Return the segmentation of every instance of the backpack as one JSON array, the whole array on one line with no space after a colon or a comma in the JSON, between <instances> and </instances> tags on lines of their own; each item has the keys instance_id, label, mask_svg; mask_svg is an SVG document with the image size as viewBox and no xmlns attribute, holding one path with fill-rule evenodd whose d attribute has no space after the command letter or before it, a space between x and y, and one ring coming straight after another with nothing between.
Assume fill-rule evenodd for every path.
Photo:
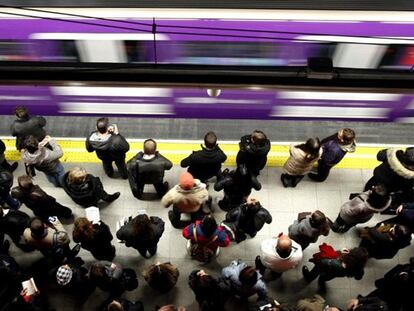
<instances>
[{"instance_id":1,"label":"backpack","mask_svg":"<svg viewBox=\"0 0 414 311\"><path fill-rule=\"evenodd\" d=\"M198 241L196 229L196 225L194 225L193 228L193 235L195 242L196 243L191 243L190 249L190 253L192 258L205 263L211 261L211 260L215 255L216 253L217 252L208 247L210 245L216 241L218 237L217 235L215 236L206 243L204 244L199 244Z\"/></svg>"}]
</instances>

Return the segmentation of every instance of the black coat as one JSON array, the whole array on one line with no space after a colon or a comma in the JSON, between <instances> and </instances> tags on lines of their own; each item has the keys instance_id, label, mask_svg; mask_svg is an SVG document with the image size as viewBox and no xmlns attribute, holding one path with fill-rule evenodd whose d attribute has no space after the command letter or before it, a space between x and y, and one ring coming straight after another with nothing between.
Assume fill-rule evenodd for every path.
<instances>
[{"instance_id":1,"label":"black coat","mask_svg":"<svg viewBox=\"0 0 414 311\"><path fill-rule=\"evenodd\" d=\"M98 202L101 200L105 193L102 183L99 177L96 177L90 174L87 175L84 183L80 185L73 185L68 182L68 178L69 172L67 172L64 177L63 184L63 188L65 191L71 198L74 202L84 207L97 206Z\"/></svg>"},{"instance_id":2,"label":"black coat","mask_svg":"<svg viewBox=\"0 0 414 311\"><path fill-rule=\"evenodd\" d=\"M102 160L113 160L124 159L126 154L129 150L129 144L123 136L119 134L112 134L107 140L102 142L98 141L91 141L90 138L96 131L94 131L87 137L86 142L86 148L88 152L96 151L97 157Z\"/></svg>"},{"instance_id":3,"label":"black coat","mask_svg":"<svg viewBox=\"0 0 414 311\"><path fill-rule=\"evenodd\" d=\"M188 167L188 172L192 174L194 178L201 180L203 182L219 174L221 170L222 163L226 161L227 157L217 144L213 149L207 149L201 145L202 150L197 151L193 151L191 155L181 161L181 167Z\"/></svg>"},{"instance_id":4,"label":"black coat","mask_svg":"<svg viewBox=\"0 0 414 311\"><path fill-rule=\"evenodd\" d=\"M238 207L233 209L227 213L225 217L225 221L233 224L235 228L243 232L248 234L253 237L255 236L257 232L261 230L265 223L270 224L272 221L272 217L268 210L267 210L261 206L255 213L252 213L247 204L243 204Z\"/></svg>"},{"instance_id":5,"label":"black coat","mask_svg":"<svg viewBox=\"0 0 414 311\"><path fill-rule=\"evenodd\" d=\"M111 242L113 239L109 226L104 223L101 220L99 224L93 224L93 234L86 239L78 239L73 236L74 243L80 243L81 247L91 252L94 257L99 260L112 260L115 256L115 249Z\"/></svg>"},{"instance_id":6,"label":"black coat","mask_svg":"<svg viewBox=\"0 0 414 311\"><path fill-rule=\"evenodd\" d=\"M224 306L229 294L230 289L230 285L226 281L222 279L218 279L213 277L214 281L212 286L208 287L202 286L197 275L200 270L193 270L189 276L189 286L193 291L195 295L196 299L199 304L201 311L219 311L224 310Z\"/></svg>"},{"instance_id":7,"label":"black coat","mask_svg":"<svg viewBox=\"0 0 414 311\"><path fill-rule=\"evenodd\" d=\"M8 195L13 184L13 174L8 171L2 170L0 170L0 195Z\"/></svg>"},{"instance_id":8,"label":"black coat","mask_svg":"<svg viewBox=\"0 0 414 311\"><path fill-rule=\"evenodd\" d=\"M260 171L265 167L267 160L267 155L271 147L270 140L266 139L265 143L261 146L254 144L251 140L251 135L246 135L242 137L241 136L241 140L239 144L240 148L236 158L237 166L246 165L247 169L254 175L258 175Z\"/></svg>"},{"instance_id":9,"label":"black coat","mask_svg":"<svg viewBox=\"0 0 414 311\"><path fill-rule=\"evenodd\" d=\"M17 210L9 209L8 213L0 219L0 231L4 233L9 235L12 239L12 240L16 242L20 240L20 238L23 234L24 230L29 227L29 225L31 218L25 213L21 211Z\"/></svg>"},{"instance_id":10,"label":"black coat","mask_svg":"<svg viewBox=\"0 0 414 311\"><path fill-rule=\"evenodd\" d=\"M153 158L149 159L143 159L144 153L140 151L137 155L130 159L127 163L128 177L131 189L134 195L137 196L138 194L138 185L149 184L154 184L163 182L164 174L165 170L170 170L172 167L172 162L157 152Z\"/></svg>"},{"instance_id":11,"label":"black coat","mask_svg":"<svg viewBox=\"0 0 414 311\"><path fill-rule=\"evenodd\" d=\"M392 192L401 191L406 193L411 192L414 185L414 171L412 171L403 166L400 159L403 151L394 149L385 149L378 152L377 156L377 160L383 162L374 169L374 178L377 183L381 183L385 185L388 191Z\"/></svg>"},{"instance_id":12,"label":"black coat","mask_svg":"<svg viewBox=\"0 0 414 311\"><path fill-rule=\"evenodd\" d=\"M22 120L18 119L14 121L11 126L11 132L13 136L16 136L16 148L20 151L24 146L24 142L27 137L31 135L35 137L39 142L45 138L46 134L44 127L46 124L46 118L39 116L34 116L26 120Z\"/></svg>"},{"instance_id":13,"label":"black coat","mask_svg":"<svg viewBox=\"0 0 414 311\"><path fill-rule=\"evenodd\" d=\"M136 220L136 217L131 220L130 222L123 226L117 231L116 235L119 240L125 241L125 245L128 247L132 247L136 249L144 247L151 247L157 244L162 235L164 231L164 227L165 223L161 218L155 216L151 216L150 219L154 233L151 237L145 236L139 236L135 235L133 225Z\"/></svg>"}]
</instances>

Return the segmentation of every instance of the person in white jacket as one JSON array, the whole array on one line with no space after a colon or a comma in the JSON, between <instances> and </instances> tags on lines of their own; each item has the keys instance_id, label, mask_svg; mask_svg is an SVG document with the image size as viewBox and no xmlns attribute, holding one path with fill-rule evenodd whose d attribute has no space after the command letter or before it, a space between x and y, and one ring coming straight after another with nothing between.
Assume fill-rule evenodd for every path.
<instances>
[{"instance_id":1,"label":"person in white jacket","mask_svg":"<svg viewBox=\"0 0 414 311\"><path fill-rule=\"evenodd\" d=\"M258 270L263 274L267 268L270 270L274 278L279 278L283 272L296 268L303 258L303 253L300 245L291 239L286 235L280 234L278 238L273 238L265 240L261 243L261 255L256 257L255 263Z\"/></svg>"}]
</instances>

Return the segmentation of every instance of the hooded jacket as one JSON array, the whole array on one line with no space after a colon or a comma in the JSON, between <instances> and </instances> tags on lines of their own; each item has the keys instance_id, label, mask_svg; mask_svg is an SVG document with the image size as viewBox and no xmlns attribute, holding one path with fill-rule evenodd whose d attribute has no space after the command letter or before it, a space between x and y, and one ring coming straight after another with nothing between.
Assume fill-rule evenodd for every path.
<instances>
[{"instance_id":1,"label":"hooded jacket","mask_svg":"<svg viewBox=\"0 0 414 311\"><path fill-rule=\"evenodd\" d=\"M69 195L74 202L84 207L97 206L98 203L102 198L104 191L102 183L99 177L96 177L90 174L87 174L86 179L84 183L79 185L69 183L68 178L69 172L67 172L64 177L63 184L63 188L68 195Z\"/></svg>"},{"instance_id":2,"label":"hooded jacket","mask_svg":"<svg viewBox=\"0 0 414 311\"><path fill-rule=\"evenodd\" d=\"M375 213L381 212L387 209L391 205L392 198L390 197L388 201L384 207L378 209L371 206L368 202L369 195L371 194L372 190L370 190L360 194L352 199L348 201L341 206L339 216L348 224L353 224L364 223L368 221L372 218Z\"/></svg>"},{"instance_id":3,"label":"hooded jacket","mask_svg":"<svg viewBox=\"0 0 414 311\"><path fill-rule=\"evenodd\" d=\"M25 149L23 149L22 158L26 166L34 166L37 170L42 171L48 173L48 172L53 173L57 165L60 164L59 158L63 157L63 152L61 148L54 139L49 140L49 145L52 149L52 150L47 147L41 146L32 154Z\"/></svg>"},{"instance_id":4,"label":"hooded jacket","mask_svg":"<svg viewBox=\"0 0 414 311\"><path fill-rule=\"evenodd\" d=\"M138 184L155 184L163 182L164 174L165 170L170 170L172 167L172 162L163 156L157 151L153 157L148 158L144 157L144 153L140 152L132 158L127 162L128 177L131 188L133 193L138 192Z\"/></svg>"},{"instance_id":5,"label":"hooded jacket","mask_svg":"<svg viewBox=\"0 0 414 311\"><path fill-rule=\"evenodd\" d=\"M191 224L184 228L182 232L183 236L194 244L198 243L198 244L202 245L209 244L207 247L214 251L216 251L218 247L226 247L230 245L230 241L229 237L225 231L222 226L217 226L217 228L211 237L206 237L200 225L202 221L196 221L196 223ZM194 229L194 225L196 229L197 242L196 242L193 231ZM213 243L207 244L216 236L218 237Z\"/></svg>"},{"instance_id":6,"label":"hooded jacket","mask_svg":"<svg viewBox=\"0 0 414 311\"><path fill-rule=\"evenodd\" d=\"M341 146L338 139L338 133L337 133L325 138L321 141L323 152L321 157L321 161L323 161L326 165L333 166L339 163L343 159L347 152L353 152L356 146L355 141L346 148Z\"/></svg>"},{"instance_id":7,"label":"hooded jacket","mask_svg":"<svg viewBox=\"0 0 414 311\"><path fill-rule=\"evenodd\" d=\"M301 262L303 255L301 247L299 244L292 240L292 249L290 254L287 258L283 258L276 252L277 239L274 238L265 240L261 244L261 260L264 266L275 272L281 273L294 268Z\"/></svg>"},{"instance_id":8,"label":"hooded jacket","mask_svg":"<svg viewBox=\"0 0 414 311\"><path fill-rule=\"evenodd\" d=\"M44 191L37 185L33 185L30 189L26 189L18 186L14 187L11 191L11 195L32 210L35 215L40 217L47 216L57 216L53 214L54 207L56 203L56 199L48 194Z\"/></svg>"},{"instance_id":9,"label":"hooded jacket","mask_svg":"<svg viewBox=\"0 0 414 311\"><path fill-rule=\"evenodd\" d=\"M28 120L24 120L20 119L14 120L11 126L11 130L12 136L16 136L16 147L18 151L24 148L24 142L27 137L31 135L35 137L38 141L42 141L45 137L46 133L43 127L46 125L46 118L39 116L32 116Z\"/></svg>"},{"instance_id":10,"label":"hooded jacket","mask_svg":"<svg viewBox=\"0 0 414 311\"><path fill-rule=\"evenodd\" d=\"M284 173L295 176L302 175L306 175L312 168L314 164L320 157L322 153L322 147L319 151L319 156L309 161L307 159L308 154L300 148L293 144L291 144L289 150L290 156L283 166Z\"/></svg>"},{"instance_id":11,"label":"hooded jacket","mask_svg":"<svg viewBox=\"0 0 414 311\"><path fill-rule=\"evenodd\" d=\"M291 239L298 243L303 247L308 245L311 243L315 243L320 235L328 236L329 231L329 227L328 225L321 228L316 228L311 225L311 215L309 215L300 221L296 219L293 224L289 226L288 230L288 234Z\"/></svg>"},{"instance_id":12,"label":"hooded jacket","mask_svg":"<svg viewBox=\"0 0 414 311\"><path fill-rule=\"evenodd\" d=\"M411 191L414 184L414 171L409 169L403 165L399 157L402 151L395 148L381 150L377 155L377 160L383 162L374 169L374 177L377 183L381 183L385 185L388 191L395 192L401 190L405 192Z\"/></svg>"},{"instance_id":13,"label":"hooded jacket","mask_svg":"<svg viewBox=\"0 0 414 311\"><path fill-rule=\"evenodd\" d=\"M87 137L86 142L86 148L88 152L96 151L98 158L102 160L121 160L125 158L125 154L129 151L129 144L123 136L119 134L112 134L105 136L100 136L96 130Z\"/></svg>"},{"instance_id":14,"label":"hooded jacket","mask_svg":"<svg viewBox=\"0 0 414 311\"><path fill-rule=\"evenodd\" d=\"M169 207L172 203L181 213L192 213L196 212L201 208L202 204L208 200L208 192L205 184L200 182L199 180L195 179L193 188L189 190L185 190L180 187L180 185L176 185L165 194L161 201L161 202L165 207Z\"/></svg>"},{"instance_id":15,"label":"hooded jacket","mask_svg":"<svg viewBox=\"0 0 414 311\"><path fill-rule=\"evenodd\" d=\"M134 224L136 221L136 217L126 224L119 229L116 233L117 238L122 241L125 241L125 245L128 247L132 247L136 249L146 246L147 247L152 247L158 243L164 231L165 223L161 218L155 216L151 216L150 219L152 228L154 233L152 237L140 235L136 235L134 232Z\"/></svg>"},{"instance_id":16,"label":"hooded jacket","mask_svg":"<svg viewBox=\"0 0 414 311\"><path fill-rule=\"evenodd\" d=\"M197 151L193 151L191 155L181 161L181 167L188 167L188 172L193 175L193 177L204 181L218 175L221 170L222 163L226 161L227 157L217 144L213 149L208 149L201 145L202 150Z\"/></svg>"},{"instance_id":17,"label":"hooded jacket","mask_svg":"<svg viewBox=\"0 0 414 311\"><path fill-rule=\"evenodd\" d=\"M251 139L251 135L246 135L242 137L241 136L241 140L239 144L240 148L236 158L237 166L243 165L244 164L254 175L258 175L260 171L265 167L267 160L267 155L269 152L271 147L270 140L266 139L264 144L260 145L253 143Z\"/></svg>"}]
</instances>

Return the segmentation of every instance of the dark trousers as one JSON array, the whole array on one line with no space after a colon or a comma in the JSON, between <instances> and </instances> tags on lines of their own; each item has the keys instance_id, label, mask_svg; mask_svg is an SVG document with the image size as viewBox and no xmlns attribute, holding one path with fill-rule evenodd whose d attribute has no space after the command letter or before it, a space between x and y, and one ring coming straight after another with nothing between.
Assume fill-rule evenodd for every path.
<instances>
[{"instance_id":1,"label":"dark trousers","mask_svg":"<svg viewBox=\"0 0 414 311\"><path fill-rule=\"evenodd\" d=\"M339 213L335 221L331 226L331 229L335 232L340 233L344 233L348 231L351 228L355 226L355 224L349 224L344 221L340 216Z\"/></svg>"},{"instance_id":2,"label":"dark trousers","mask_svg":"<svg viewBox=\"0 0 414 311\"><path fill-rule=\"evenodd\" d=\"M126 168L125 158L121 159L115 159L117 160L112 159L108 159L102 160L104 170L108 177L112 177L114 173L114 171L112 163L115 162L115 163L122 178L127 179L128 177L127 166Z\"/></svg>"},{"instance_id":3,"label":"dark trousers","mask_svg":"<svg viewBox=\"0 0 414 311\"><path fill-rule=\"evenodd\" d=\"M1 162L0 166L4 169L8 171L13 172L13 168L12 167L8 162L7 160L3 160L5 161Z\"/></svg>"},{"instance_id":4,"label":"dark trousers","mask_svg":"<svg viewBox=\"0 0 414 311\"><path fill-rule=\"evenodd\" d=\"M141 256L145 257L143 258L148 258L155 255L155 254L157 250L157 244L153 245L149 245L151 246L146 245L146 246L137 247L137 249ZM152 256L147 256L147 252L151 255Z\"/></svg>"},{"instance_id":5,"label":"dark trousers","mask_svg":"<svg viewBox=\"0 0 414 311\"><path fill-rule=\"evenodd\" d=\"M183 228L191 223L193 223L197 220L201 220L204 216L201 207L199 211L190 214L191 218L191 221L181 221L181 214L182 214L177 207L173 206L172 210L169 211L168 215L172 225L175 228Z\"/></svg>"},{"instance_id":6,"label":"dark trousers","mask_svg":"<svg viewBox=\"0 0 414 311\"><path fill-rule=\"evenodd\" d=\"M20 206L20 205L19 201L13 198L10 194L11 193L0 193L0 205L2 205L6 203L10 208L14 209L18 209Z\"/></svg>"},{"instance_id":7,"label":"dark trousers","mask_svg":"<svg viewBox=\"0 0 414 311\"><path fill-rule=\"evenodd\" d=\"M303 179L304 175L296 175L282 174L281 176L281 180L285 188L286 187L296 187L299 182Z\"/></svg>"},{"instance_id":8,"label":"dark trousers","mask_svg":"<svg viewBox=\"0 0 414 311\"><path fill-rule=\"evenodd\" d=\"M159 198L161 198L167 193L168 189L168 185L166 185L162 180L161 182L153 184L154 187ZM137 187L138 189L139 194L138 198L142 197L145 184L138 183Z\"/></svg>"},{"instance_id":9,"label":"dark trousers","mask_svg":"<svg viewBox=\"0 0 414 311\"><path fill-rule=\"evenodd\" d=\"M311 179L318 182L322 182L326 180L328 178L330 171L333 166L327 165L324 161L320 160L319 159L317 169L317 173L309 173L308 176Z\"/></svg>"},{"instance_id":10,"label":"dark trousers","mask_svg":"<svg viewBox=\"0 0 414 311\"><path fill-rule=\"evenodd\" d=\"M261 261L262 260L256 260L255 264L256 268L262 275L263 276L267 268L265 267ZM281 277L282 276L282 272L276 272L271 270L270 272L273 278L276 279Z\"/></svg>"},{"instance_id":11,"label":"dark trousers","mask_svg":"<svg viewBox=\"0 0 414 311\"><path fill-rule=\"evenodd\" d=\"M334 276L330 276L323 272L323 270L318 266L320 265L316 265L307 273L306 278L308 282L309 282L315 279L319 276L319 280L318 281L322 283L330 280L336 277Z\"/></svg>"}]
</instances>

